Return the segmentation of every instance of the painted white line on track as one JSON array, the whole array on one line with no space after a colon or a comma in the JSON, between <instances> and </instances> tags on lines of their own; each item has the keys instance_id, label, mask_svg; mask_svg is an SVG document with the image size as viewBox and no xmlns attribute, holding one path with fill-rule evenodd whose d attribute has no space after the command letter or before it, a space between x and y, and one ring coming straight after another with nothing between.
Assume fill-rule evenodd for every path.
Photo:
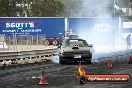
<instances>
[{"instance_id":1,"label":"painted white line on track","mask_svg":"<svg viewBox=\"0 0 132 88\"><path fill-rule=\"evenodd\" d=\"M111 84L112 85L105 86L109 88L110 87L111 88L115 88L115 85Z\"/></svg>"}]
</instances>

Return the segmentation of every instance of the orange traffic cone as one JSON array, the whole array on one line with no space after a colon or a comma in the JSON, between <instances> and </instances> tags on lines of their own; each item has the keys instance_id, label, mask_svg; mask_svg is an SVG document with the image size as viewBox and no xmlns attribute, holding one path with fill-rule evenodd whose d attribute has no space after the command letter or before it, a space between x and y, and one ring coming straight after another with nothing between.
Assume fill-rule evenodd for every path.
<instances>
[{"instance_id":1,"label":"orange traffic cone","mask_svg":"<svg viewBox=\"0 0 132 88\"><path fill-rule=\"evenodd\" d=\"M44 71L42 71L42 72L39 83L41 85L47 85L49 83L46 83L46 79L44 75Z\"/></svg>"},{"instance_id":2,"label":"orange traffic cone","mask_svg":"<svg viewBox=\"0 0 132 88\"><path fill-rule=\"evenodd\" d=\"M129 62L127 63L132 64L132 56L129 57Z\"/></svg>"},{"instance_id":3,"label":"orange traffic cone","mask_svg":"<svg viewBox=\"0 0 132 88\"><path fill-rule=\"evenodd\" d=\"M113 66L112 65L112 61L110 60L108 60L108 68L112 68Z\"/></svg>"}]
</instances>

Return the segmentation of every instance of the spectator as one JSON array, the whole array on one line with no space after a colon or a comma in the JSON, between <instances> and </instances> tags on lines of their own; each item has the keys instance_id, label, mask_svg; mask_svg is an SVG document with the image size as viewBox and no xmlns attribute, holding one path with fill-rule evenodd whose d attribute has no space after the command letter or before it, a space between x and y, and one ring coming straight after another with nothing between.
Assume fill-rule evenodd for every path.
<instances>
[{"instance_id":1,"label":"spectator","mask_svg":"<svg viewBox=\"0 0 132 88\"><path fill-rule=\"evenodd\" d=\"M131 34L129 34L126 39L127 47L127 49L130 49L131 45Z\"/></svg>"}]
</instances>

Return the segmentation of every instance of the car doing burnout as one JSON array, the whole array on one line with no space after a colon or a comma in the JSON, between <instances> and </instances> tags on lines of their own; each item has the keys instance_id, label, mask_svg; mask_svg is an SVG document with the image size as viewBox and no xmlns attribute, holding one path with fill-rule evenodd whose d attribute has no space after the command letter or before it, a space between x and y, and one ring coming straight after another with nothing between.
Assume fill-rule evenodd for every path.
<instances>
[{"instance_id":1,"label":"car doing burnout","mask_svg":"<svg viewBox=\"0 0 132 88\"><path fill-rule=\"evenodd\" d=\"M81 39L68 39L64 40L64 41L59 49L59 54L60 52L59 59L59 63L62 64L66 63L67 62L77 62L75 63L79 62L80 64L80 62L84 62L88 63L86 64L91 63L92 57L92 45L88 44L85 40Z\"/></svg>"}]
</instances>

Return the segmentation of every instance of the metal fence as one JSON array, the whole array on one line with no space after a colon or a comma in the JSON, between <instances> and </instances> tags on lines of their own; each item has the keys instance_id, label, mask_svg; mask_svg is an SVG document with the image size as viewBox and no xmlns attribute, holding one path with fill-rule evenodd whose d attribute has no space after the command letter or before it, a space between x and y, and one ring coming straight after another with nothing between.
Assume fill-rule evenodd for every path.
<instances>
[{"instance_id":1,"label":"metal fence","mask_svg":"<svg viewBox=\"0 0 132 88\"><path fill-rule=\"evenodd\" d=\"M43 49L41 48L46 47L44 41L45 43L46 37L46 35L44 34L38 34L34 35L12 35L8 36L4 35L0 35L0 51L17 51L30 50Z\"/></svg>"}]
</instances>

